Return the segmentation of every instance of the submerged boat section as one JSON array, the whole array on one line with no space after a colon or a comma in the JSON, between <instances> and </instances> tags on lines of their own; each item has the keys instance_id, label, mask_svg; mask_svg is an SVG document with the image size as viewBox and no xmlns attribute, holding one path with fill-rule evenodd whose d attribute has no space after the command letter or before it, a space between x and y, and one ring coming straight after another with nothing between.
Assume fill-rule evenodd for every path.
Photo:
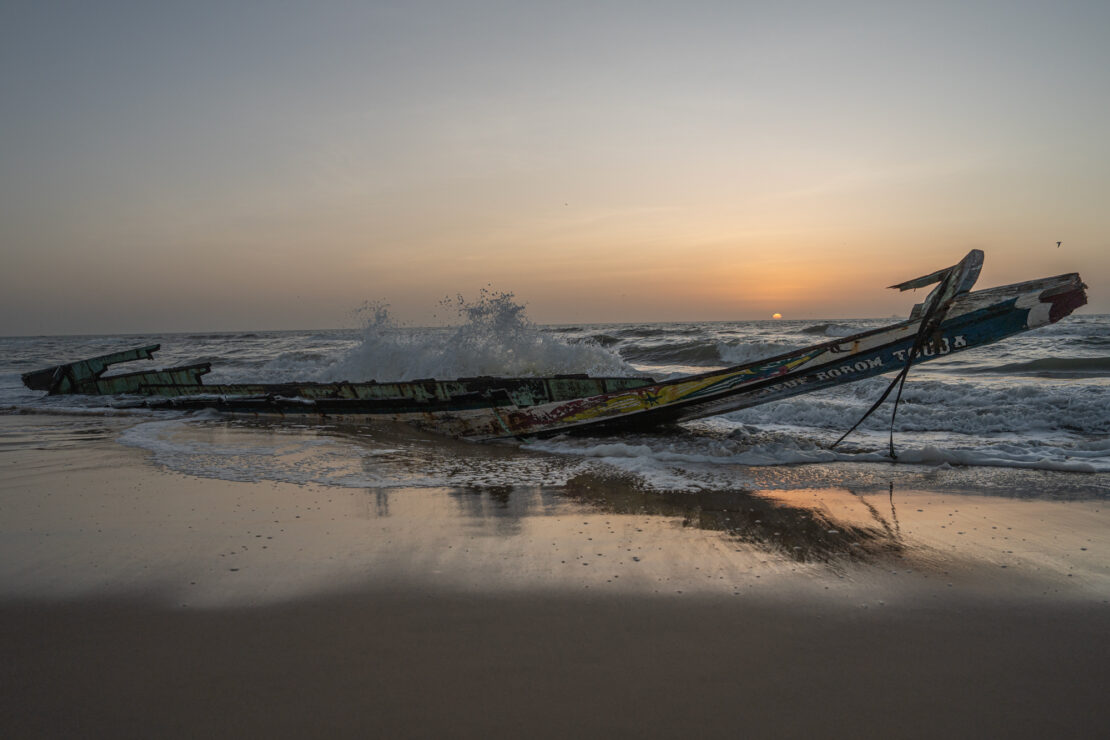
<instances>
[{"instance_id":1,"label":"submerged boat section","mask_svg":"<svg viewBox=\"0 0 1110 740\"><path fill-rule=\"evenodd\" d=\"M337 408L347 408L347 402L372 404L375 409L398 411L408 408L420 411L441 407L460 408L490 405L524 407L622 391L647 385L655 381L649 377L591 377L585 374L562 374L549 377L505 378L486 376L443 381L428 379L394 382L363 381L220 384L204 385L201 378L212 370L209 363L104 376L110 365L141 359L151 359L160 346L156 344L27 373L21 377L27 387L52 394L133 395L155 396L170 399L167 403L150 402L151 407L190 408L218 407L239 404L254 407L300 401L318 403L324 408L330 402L338 402Z\"/></svg>"},{"instance_id":2,"label":"submerged boat section","mask_svg":"<svg viewBox=\"0 0 1110 740\"><path fill-rule=\"evenodd\" d=\"M160 349L159 343L47 368L21 375L24 385L30 389L47 391L50 395L61 394L109 395L133 393L145 393L147 388L155 385L163 387L197 387L201 385L201 377L210 372L210 362L152 371L143 371L104 377L105 373L111 365L140 360L152 360L154 352Z\"/></svg>"}]
</instances>

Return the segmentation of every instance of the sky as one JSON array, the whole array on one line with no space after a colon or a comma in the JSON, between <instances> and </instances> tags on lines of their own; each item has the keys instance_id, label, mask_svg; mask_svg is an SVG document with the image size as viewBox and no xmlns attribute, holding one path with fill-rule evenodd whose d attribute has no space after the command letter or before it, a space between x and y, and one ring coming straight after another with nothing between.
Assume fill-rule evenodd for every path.
<instances>
[{"instance_id":1,"label":"sky","mask_svg":"<svg viewBox=\"0 0 1110 740\"><path fill-rule=\"evenodd\" d=\"M987 252L980 288L1078 270L1090 287L1089 313L1110 309L1110 2L917 2L649 2L328 2L69 2L6 0L0 7L0 335L325 328L350 325L353 310L366 301L387 303L396 319L416 325L443 321L442 299L488 290L512 292L537 323L737 320L905 315L916 299L884 287L953 264L974 247Z\"/></svg>"}]
</instances>

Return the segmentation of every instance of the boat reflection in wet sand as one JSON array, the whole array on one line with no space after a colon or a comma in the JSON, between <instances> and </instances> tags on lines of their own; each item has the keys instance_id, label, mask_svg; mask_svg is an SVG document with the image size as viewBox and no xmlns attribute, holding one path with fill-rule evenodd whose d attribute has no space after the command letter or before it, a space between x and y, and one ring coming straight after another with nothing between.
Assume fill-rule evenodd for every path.
<instances>
[{"instance_id":1,"label":"boat reflection in wet sand","mask_svg":"<svg viewBox=\"0 0 1110 740\"><path fill-rule=\"evenodd\" d=\"M233 414L320 418L339 422L392 421L411 423L441 433L472 440L539 437L581 431L636 430L720 414L886 373L898 372L902 380L912 364L985 345L1057 321L1086 303L1085 284L1073 273L971 292L982 265L983 253L975 249L954 266L891 287L904 290L938 284L921 305L916 305L908 320L751 363L662 381L646 377L589 377L583 375L525 378L488 377L396 382L360 382L203 385L202 376L211 370L208 363L104 377L105 370L113 364L151 357L158 344L48 368L23 375L25 386L53 394L135 394L149 397L141 405L163 409L212 409Z\"/></svg>"}]
</instances>

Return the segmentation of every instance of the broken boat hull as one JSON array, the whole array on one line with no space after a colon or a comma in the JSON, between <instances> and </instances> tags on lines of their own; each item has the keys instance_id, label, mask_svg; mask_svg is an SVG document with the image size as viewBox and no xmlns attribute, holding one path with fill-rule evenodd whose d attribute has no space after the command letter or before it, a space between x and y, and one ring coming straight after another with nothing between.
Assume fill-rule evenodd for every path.
<instances>
[{"instance_id":1,"label":"broken boat hull","mask_svg":"<svg viewBox=\"0 0 1110 740\"><path fill-rule=\"evenodd\" d=\"M418 413L388 415L389 420L413 423L456 436L478 440L551 436L564 433L633 430L713 416L902 369L913 345L921 322L911 321L829 342L805 350L738 367L658 383L596 397L524 408L498 407L459 410L430 416ZM1061 319L1086 302L1085 287L1077 274L1072 274L972 293L955 302L939 330L915 362L926 361L982 346ZM381 414L362 415L338 405L322 408L323 416L351 421L384 418Z\"/></svg>"},{"instance_id":2,"label":"broken boat hull","mask_svg":"<svg viewBox=\"0 0 1110 740\"><path fill-rule=\"evenodd\" d=\"M95 372L84 377L74 371L79 362L24 375L26 385L53 392L124 393L163 397L142 402L146 407L172 409L213 409L231 414L304 418L312 417L335 422L397 421L472 440L550 436L568 432L637 429L720 414L902 369L910 358L924 319L914 319L753 363L661 382L645 378L587 378L583 376L512 379L484 378L396 383L306 383L203 386L199 377L209 371L207 364L105 377L103 358L82 361ZM921 362L978 347L1057 321L1086 303L1085 285L1075 273L955 296L914 362ZM157 346L129 351L148 357Z\"/></svg>"}]
</instances>

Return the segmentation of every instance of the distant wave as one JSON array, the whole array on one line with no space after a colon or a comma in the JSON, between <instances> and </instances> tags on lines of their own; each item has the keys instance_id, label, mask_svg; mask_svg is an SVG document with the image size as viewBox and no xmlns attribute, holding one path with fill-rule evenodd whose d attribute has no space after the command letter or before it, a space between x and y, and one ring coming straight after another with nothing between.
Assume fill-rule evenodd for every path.
<instances>
[{"instance_id":1,"label":"distant wave","mask_svg":"<svg viewBox=\"0 0 1110 740\"><path fill-rule=\"evenodd\" d=\"M1027 375L1050 378L1085 377L1110 377L1110 357L1090 357L1086 358L1047 358L1003 365L995 367L975 369L968 371L986 374Z\"/></svg>"},{"instance_id":2,"label":"distant wave","mask_svg":"<svg viewBox=\"0 0 1110 740\"><path fill-rule=\"evenodd\" d=\"M661 345L641 345L631 344L620 347L620 355L627 361L649 364L703 366L709 367L725 365L731 366L744 364L798 349L798 345L775 342L768 342L706 339Z\"/></svg>"},{"instance_id":3,"label":"distant wave","mask_svg":"<svg viewBox=\"0 0 1110 740\"><path fill-rule=\"evenodd\" d=\"M615 336L626 339L633 338L665 337L672 336L690 336L702 334L706 331L703 326L697 325L680 324L680 325L661 326L655 325L626 326L615 329L609 332Z\"/></svg>"},{"instance_id":4,"label":"distant wave","mask_svg":"<svg viewBox=\"0 0 1110 740\"><path fill-rule=\"evenodd\" d=\"M723 364L717 341L707 340L671 343L664 345L625 345L619 349L623 360L651 364L668 364L713 366Z\"/></svg>"},{"instance_id":5,"label":"distant wave","mask_svg":"<svg viewBox=\"0 0 1110 740\"><path fill-rule=\"evenodd\" d=\"M608 334L600 333L594 333L583 339L576 339L567 340L572 343L591 342L602 347L611 347L621 342L620 338Z\"/></svg>"},{"instance_id":6,"label":"distant wave","mask_svg":"<svg viewBox=\"0 0 1110 740\"><path fill-rule=\"evenodd\" d=\"M722 360L726 365L742 365L800 349L802 345L778 342L746 342L730 342L718 344L718 350Z\"/></svg>"},{"instance_id":7,"label":"distant wave","mask_svg":"<svg viewBox=\"0 0 1110 740\"><path fill-rule=\"evenodd\" d=\"M833 323L821 323L799 329L797 333L808 334L814 334L831 337L838 337L849 336L859 332L859 329L845 325Z\"/></svg>"}]
</instances>

